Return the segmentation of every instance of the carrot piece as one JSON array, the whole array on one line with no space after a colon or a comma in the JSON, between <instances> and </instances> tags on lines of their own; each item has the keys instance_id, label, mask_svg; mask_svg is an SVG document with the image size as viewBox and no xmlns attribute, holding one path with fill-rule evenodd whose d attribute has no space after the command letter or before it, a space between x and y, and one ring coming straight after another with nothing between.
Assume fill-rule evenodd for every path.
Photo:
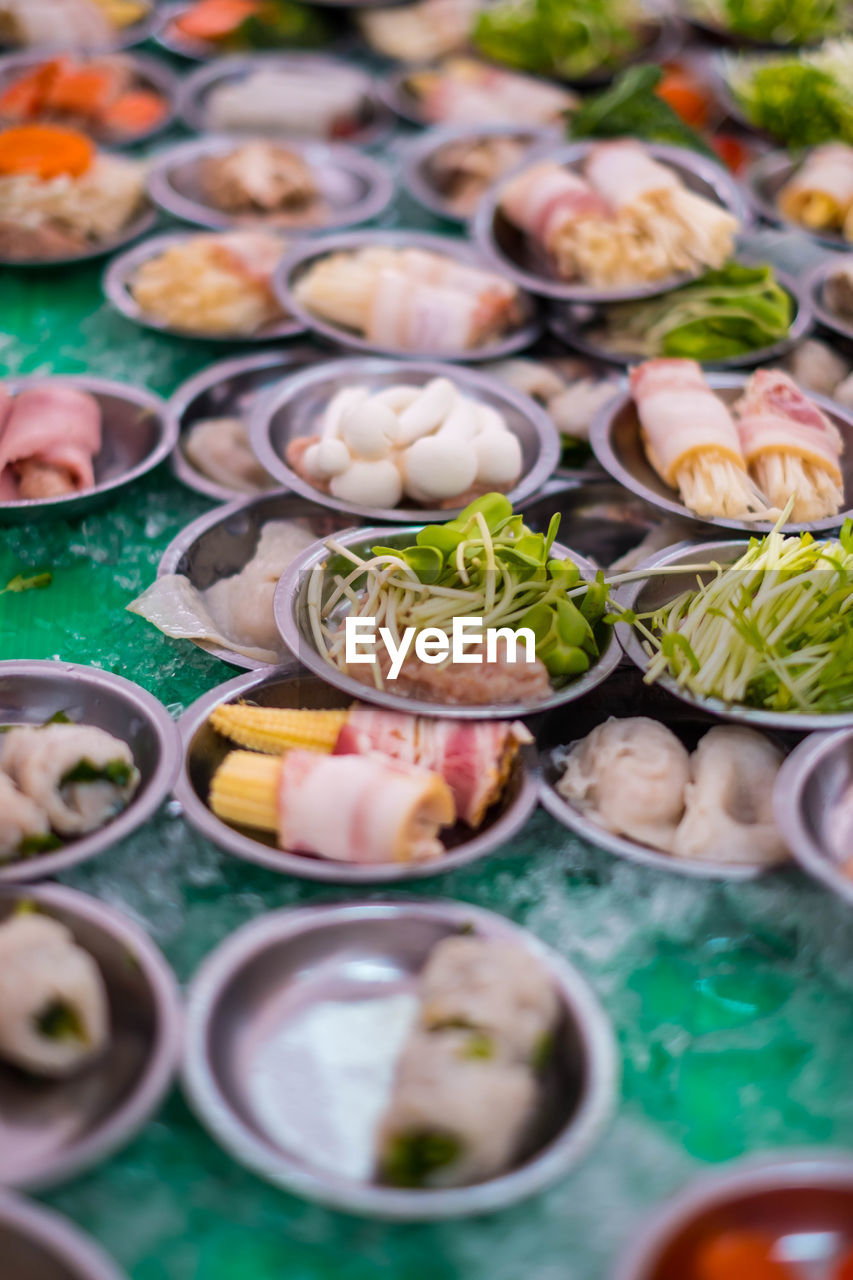
<instances>
[{"instance_id":1,"label":"carrot piece","mask_svg":"<svg viewBox=\"0 0 853 1280\"><path fill-rule=\"evenodd\" d=\"M838 1269L834 1275L834 1280L853 1280L853 1249L851 1249L842 1260Z\"/></svg>"},{"instance_id":2,"label":"carrot piece","mask_svg":"<svg viewBox=\"0 0 853 1280\"><path fill-rule=\"evenodd\" d=\"M67 59L53 59L30 69L11 83L0 96L0 114L8 119L23 121L35 118L43 108L45 97L49 92L50 86Z\"/></svg>"},{"instance_id":3,"label":"carrot piece","mask_svg":"<svg viewBox=\"0 0 853 1280\"><path fill-rule=\"evenodd\" d=\"M89 139L74 130L51 126L33 124L9 128L0 134L0 175L33 174L45 180L65 174L77 177L86 172L93 162L95 151Z\"/></svg>"},{"instance_id":4,"label":"carrot piece","mask_svg":"<svg viewBox=\"0 0 853 1280\"><path fill-rule=\"evenodd\" d=\"M794 1280L793 1274L787 1264L772 1259L774 1240L757 1232L732 1230L715 1237L698 1253L695 1263L695 1280Z\"/></svg>"},{"instance_id":5,"label":"carrot piece","mask_svg":"<svg viewBox=\"0 0 853 1280\"><path fill-rule=\"evenodd\" d=\"M725 166L735 174L739 174L746 166L750 159L750 152L747 146L734 136L726 134L717 134L710 138L710 145Z\"/></svg>"},{"instance_id":6,"label":"carrot piece","mask_svg":"<svg viewBox=\"0 0 853 1280\"><path fill-rule=\"evenodd\" d=\"M125 77L113 67L93 66L74 66L58 74L51 85L45 104L47 109L88 119L98 119L120 92Z\"/></svg>"},{"instance_id":7,"label":"carrot piece","mask_svg":"<svg viewBox=\"0 0 853 1280\"><path fill-rule=\"evenodd\" d=\"M684 122L697 129L702 129L707 125L710 105L708 96L684 73L676 71L666 73L657 87L656 92Z\"/></svg>"},{"instance_id":8,"label":"carrot piece","mask_svg":"<svg viewBox=\"0 0 853 1280\"><path fill-rule=\"evenodd\" d=\"M174 25L180 33L190 38L203 41L215 41L229 36L248 18L257 12L261 6L259 0L199 0L196 4L174 20Z\"/></svg>"},{"instance_id":9,"label":"carrot piece","mask_svg":"<svg viewBox=\"0 0 853 1280\"><path fill-rule=\"evenodd\" d=\"M139 134L156 126L164 117L166 110L166 104L156 92L145 90L129 91L121 96L101 115L101 123L114 131L129 135Z\"/></svg>"}]
</instances>

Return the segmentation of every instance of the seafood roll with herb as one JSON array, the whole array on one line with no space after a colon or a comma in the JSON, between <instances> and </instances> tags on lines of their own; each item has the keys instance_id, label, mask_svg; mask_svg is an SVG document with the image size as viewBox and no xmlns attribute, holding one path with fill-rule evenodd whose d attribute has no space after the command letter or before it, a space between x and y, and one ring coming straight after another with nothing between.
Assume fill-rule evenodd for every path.
<instances>
[{"instance_id":1,"label":"seafood roll with herb","mask_svg":"<svg viewBox=\"0 0 853 1280\"><path fill-rule=\"evenodd\" d=\"M139 774L127 743L95 726L54 723L40 727L22 726L13 728L0 738L0 768L23 794L43 809L53 830L61 836L77 836L96 830L126 806L139 785Z\"/></svg>"},{"instance_id":2,"label":"seafood roll with herb","mask_svg":"<svg viewBox=\"0 0 853 1280\"><path fill-rule=\"evenodd\" d=\"M0 864L7 860L43 850L52 839L45 811L28 796L19 791L9 776L0 771Z\"/></svg>"},{"instance_id":3,"label":"seafood roll with herb","mask_svg":"<svg viewBox=\"0 0 853 1280\"><path fill-rule=\"evenodd\" d=\"M94 958L76 943L66 926L47 916L29 910L15 915L0 925L0 1058L34 1074L56 1078L67 1077L94 1059L106 1047L109 1037L108 997L102 976Z\"/></svg>"}]
</instances>

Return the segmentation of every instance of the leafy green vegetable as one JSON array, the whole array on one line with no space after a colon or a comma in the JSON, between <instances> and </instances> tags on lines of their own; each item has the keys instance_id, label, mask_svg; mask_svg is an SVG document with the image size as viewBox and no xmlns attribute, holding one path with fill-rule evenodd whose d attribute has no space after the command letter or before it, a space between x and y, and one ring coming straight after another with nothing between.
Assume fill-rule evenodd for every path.
<instances>
[{"instance_id":1,"label":"leafy green vegetable","mask_svg":"<svg viewBox=\"0 0 853 1280\"><path fill-rule=\"evenodd\" d=\"M502 63L535 73L572 79L581 78L600 69L610 68L637 50L640 44L638 10L631 0L499 0L495 4L481 8L474 25L472 40L482 53Z\"/></svg>"},{"instance_id":2,"label":"leafy green vegetable","mask_svg":"<svg viewBox=\"0 0 853 1280\"><path fill-rule=\"evenodd\" d=\"M842 0L693 0L691 7L696 17L754 40L797 45L814 44L828 37L841 35L845 27L845 6Z\"/></svg>"},{"instance_id":3,"label":"leafy green vegetable","mask_svg":"<svg viewBox=\"0 0 853 1280\"><path fill-rule=\"evenodd\" d=\"M569 118L567 130L571 139L636 137L646 141L685 147L715 158L714 154L698 133L688 126L655 91L664 74L659 67L646 65L629 68L606 90L586 98L583 103Z\"/></svg>"},{"instance_id":4,"label":"leafy green vegetable","mask_svg":"<svg viewBox=\"0 0 853 1280\"><path fill-rule=\"evenodd\" d=\"M310 47L325 43L331 35L328 23L316 10L292 0L266 0L261 9L244 20L227 40L223 42L223 46L233 50L272 50L293 46Z\"/></svg>"},{"instance_id":5,"label":"leafy green vegetable","mask_svg":"<svg viewBox=\"0 0 853 1280\"><path fill-rule=\"evenodd\" d=\"M601 339L610 349L634 356L665 356L693 358L701 362L748 353L771 345L787 335L793 318L793 301L776 279L771 266L749 266L731 261L721 269L708 271L697 280L659 297L634 303L614 304L606 309Z\"/></svg>"},{"instance_id":6,"label":"leafy green vegetable","mask_svg":"<svg viewBox=\"0 0 853 1280\"><path fill-rule=\"evenodd\" d=\"M67 1040L86 1041L86 1035L84 1025L77 1011L68 1002L58 999L51 1002L33 1018L39 1034L53 1040Z\"/></svg>"},{"instance_id":7,"label":"leafy green vegetable","mask_svg":"<svg viewBox=\"0 0 853 1280\"><path fill-rule=\"evenodd\" d=\"M0 595L7 593L19 593L31 590L40 590L49 587L52 582L52 576L49 571L26 578L19 574L9 580L4 588L0 589Z\"/></svg>"},{"instance_id":8,"label":"leafy green vegetable","mask_svg":"<svg viewBox=\"0 0 853 1280\"><path fill-rule=\"evenodd\" d=\"M392 1185L403 1187L419 1187L425 1185L432 1173L453 1163L461 1153L461 1144L458 1138L449 1134L428 1131L396 1136L382 1155L382 1179Z\"/></svg>"},{"instance_id":9,"label":"leafy green vegetable","mask_svg":"<svg viewBox=\"0 0 853 1280\"><path fill-rule=\"evenodd\" d=\"M25 858L39 855L45 853L54 851L62 846L62 840L52 832L25 836L19 843L17 852L20 857Z\"/></svg>"},{"instance_id":10,"label":"leafy green vegetable","mask_svg":"<svg viewBox=\"0 0 853 1280\"><path fill-rule=\"evenodd\" d=\"M55 724L72 724L74 722L63 709L58 710L44 722L43 727Z\"/></svg>"},{"instance_id":11,"label":"leafy green vegetable","mask_svg":"<svg viewBox=\"0 0 853 1280\"><path fill-rule=\"evenodd\" d=\"M130 782L133 772L133 766L121 759L112 760L103 766L96 766L89 760L84 758L64 774L60 780L60 787L76 783L88 783L100 781L106 781L120 787L126 786Z\"/></svg>"},{"instance_id":12,"label":"leafy green vegetable","mask_svg":"<svg viewBox=\"0 0 853 1280\"><path fill-rule=\"evenodd\" d=\"M815 51L791 57L765 56L728 60L726 74L733 97L750 122L791 147L807 147L834 140L853 144L853 39L832 42Z\"/></svg>"}]
</instances>

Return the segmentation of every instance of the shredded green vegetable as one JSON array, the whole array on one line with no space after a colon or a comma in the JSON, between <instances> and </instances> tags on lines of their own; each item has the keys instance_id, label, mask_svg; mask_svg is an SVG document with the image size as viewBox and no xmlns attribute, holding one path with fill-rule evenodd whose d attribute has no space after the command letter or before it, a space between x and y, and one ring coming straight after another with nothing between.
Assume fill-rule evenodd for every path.
<instances>
[{"instance_id":1,"label":"shredded green vegetable","mask_svg":"<svg viewBox=\"0 0 853 1280\"><path fill-rule=\"evenodd\" d=\"M536 73L574 79L611 67L636 51L640 44L639 15L633 0L499 0L494 4L482 8L474 22L473 41L484 55L508 65Z\"/></svg>"},{"instance_id":2,"label":"shredded green vegetable","mask_svg":"<svg viewBox=\"0 0 853 1280\"><path fill-rule=\"evenodd\" d=\"M754 40L797 45L812 44L844 32L846 15L844 0L692 0L690 8L696 17Z\"/></svg>"},{"instance_id":3,"label":"shredded green vegetable","mask_svg":"<svg viewBox=\"0 0 853 1280\"><path fill-rule=\"evenodd\" d=\"M741 109L752 124L766 131L790 147L807 147L830 141L842 141L853 145L853 38L830 42L819 49L794 56L759 55L726 61L726 75L730 90Z\"/></svg>"}]
</instances>

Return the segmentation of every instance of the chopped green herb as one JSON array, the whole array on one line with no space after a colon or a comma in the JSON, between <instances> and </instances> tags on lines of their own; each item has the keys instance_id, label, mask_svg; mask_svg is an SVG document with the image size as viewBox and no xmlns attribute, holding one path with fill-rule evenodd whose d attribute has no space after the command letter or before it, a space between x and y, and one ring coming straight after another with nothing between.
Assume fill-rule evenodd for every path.
<instances>
[{"instance_id":1,"label":"chopped green herb","mask_svg":"<svg viewBox=\"0 0 853 1280\"><path fill-rule=\"evenodd\" d=\"M71 724L75 722L69 717L65 711L60 709L58 710L43 723L43 727L54 724Z\"/></svg>"},{"instance_id":2,"label":"chopped green herb","mask_svg":"<svg viewBox=\"0 0 853 1280\"><path fill-rule=\"evenodd\" d=\"M453 1163L462 1154L459 1139L449 1134L433 1132L422 1132L394 1137L382 1158L382 1179L392 1185L403 1187L420 1187L426 1184L432 1173Z\"/></svg>"},{"instance_id":3,"label":"chopped green herb","mask_svg":"<svg viewBox=\"0 0 853 1280\"><path fill-rule=\"evenodd\" d=\"M25 836L18 845L18 854L23 858L31 857L54 851L62 846L62 841L56 834L49 832Z\"/></svg>"},{"instance_id":4,"label":"chopped green herb","mask_svg":"<svg viewBox=\"0 0 853 1280\"><path fill-rule=\"evenodd\" d=\"M122 788L130 782L133 772L133 767L125 761L118 759L107 762L105 766L96 766L89 760L84 758L64 774L60 780L60 787L76 783L89 783L101 781L106 781Z\"/></svg>"},{"instance_id":5,"label":"chopped green herb","mask_svg":"<svg viewBox=\"0 0 853 1280\"><path fill-rule=\"evenodd\" d=\"M539 1038L533 1050L531 1065L535 1071L540 1072L546 1068L551 1060L554 1052L555 1044L553 1032L546 1031Z\"/></svg>"},{"instance_id":6,"label":"chopped green herb","mask_svg":"<svg viewBox=\"0 0 853 1280\"><path fill-rule=\"evenodd\" d=\"M495 1045L493 1039L483 1031L473 1031L460 1051L460 1057L466 1060L492 1060L495 1055Z\"/></svg>"},{"instance_id":7,"label":"chopped green herb","mask_svg":"<svg viewBox=\"0 0 853 1280\"><path fill-rule=\"evenodd\" d=\"M4 588L0 590L0 594L8 593L19 593L31 590L40 590L49 587L52 582L52 573L44 572L27 578L20 574L9 580Z\"/></svg>"},{"instance_id":8,"label":"chopped green herb","mask_svg":"<svg viewBox=\"0 0 853 1280\"><path fill-rule=\"evenodd\" d=\"M75 1040L85 1042L86 1038L85 1029L78 1012L67 1001L56 1000L51 1002L34 1017L35 1027L43 1037L53 1040Z\"/></svg>"}]
</instances>

